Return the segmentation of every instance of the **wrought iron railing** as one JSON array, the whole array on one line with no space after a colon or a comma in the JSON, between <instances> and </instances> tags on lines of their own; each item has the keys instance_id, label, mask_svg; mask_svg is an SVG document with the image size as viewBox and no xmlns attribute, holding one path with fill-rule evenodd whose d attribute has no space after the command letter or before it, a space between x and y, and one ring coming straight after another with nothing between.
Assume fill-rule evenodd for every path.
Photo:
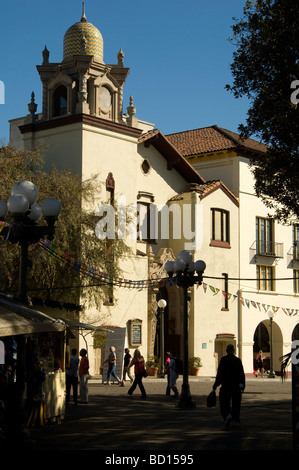
<instances>
[{"instance_id":1,"label":"wrought iron railing","mask_svg":"<svg viewBox=\"0 0 299 470\"><path fill-rule=\"evenodd\" d=\"M255 252L255 255L262 256L278 258L283 258L283 243L276 242L265 240L257 240L252 244L251 249L251 250Z\"/></svg>"}]
</instances>

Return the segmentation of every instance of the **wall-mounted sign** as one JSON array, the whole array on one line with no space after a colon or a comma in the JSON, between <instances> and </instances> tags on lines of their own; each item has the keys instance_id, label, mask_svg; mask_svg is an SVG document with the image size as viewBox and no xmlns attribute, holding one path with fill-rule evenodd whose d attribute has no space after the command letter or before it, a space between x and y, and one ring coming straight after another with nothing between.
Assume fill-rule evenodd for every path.
<instances>
[{"instance_id":1,"label":"wall-mounted sign","mask_svg":"<svg viewBox=\"0 0 299 470\"><path fill-rule=\"evenodd\" d=\"M131 347L139 347L142 343L142 321L138 319L133 319L135 320L130 320L129 325L129 343Z\"/></svg>"}]
</instances>

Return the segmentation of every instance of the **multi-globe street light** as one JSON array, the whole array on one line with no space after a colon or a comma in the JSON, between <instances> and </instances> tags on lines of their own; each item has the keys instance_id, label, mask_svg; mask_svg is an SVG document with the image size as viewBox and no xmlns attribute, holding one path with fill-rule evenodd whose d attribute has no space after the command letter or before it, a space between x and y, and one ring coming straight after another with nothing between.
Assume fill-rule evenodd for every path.
<instances>
[{"instance_id":1,"label":"multi-globe street light","mask_svg":"<svg viewBox=\"0 0 299 470\"><path fill-rule=\"evenodd\" d=\"M7 202L0 200L0 221L4 221L7 216L11 218L11 222L1 230L1 235L8 241L15 244L19 244L20 248L19 287L19 300L25 304L27 301L27 269L30 264L28 257L28 249L30 245L38 242L42 237L46 236L49 240L53 239L55 231L55 223L61 211L61 204L56 198L48 198L43 201L41 206L37 204L38 190L36 186L30 181L21 181L14 186L10 197ZM47 225L36 225L43 214Z\"/></svg>"},{"instance_id":2,"label":"multi-globe street light","mask_svg":"<svg viewBox=\"0 0 299 470\"><path fill-rule=\"evenodd\" d=\"M187 250L182 250L175 261L167 261L164 267L167 272L169 277L171 278L175 275L177 280L176 284L183 288L184 296L183 327L183 380L182 389L177 406L181 408L194 408L195 406L194 402L192 401L188 379L188 288L196 284L202 285L202 278L206 265L204 261L200 260L194 262L192 253Z\"/></svg>"}]
</instances>

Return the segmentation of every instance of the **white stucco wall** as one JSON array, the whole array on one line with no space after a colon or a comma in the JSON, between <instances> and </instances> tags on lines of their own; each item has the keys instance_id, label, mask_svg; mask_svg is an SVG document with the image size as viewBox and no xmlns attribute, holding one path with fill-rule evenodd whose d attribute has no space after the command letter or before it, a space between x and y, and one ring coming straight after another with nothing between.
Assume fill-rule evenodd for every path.
<instances>
[{"instance_id":1,"label":"white stucco wall","mask_svg":"<svg viewBox=\"0 0 299 470\"><path fill-rule=\"evenodd\" d=\"M254 250L250 249L256 241L256 217L269 217L270 210L254 195L254 179L248 163L248 159L236 155L226 156L222 154L220 158L216 155L198 162L193 165L202 176L207 179L220 178L239 199L240 205L240 219L238 231L238 237L240 246L238 263L239 269L238 276L241 280L230 287L244 301L237 300L239 307L239 347L237 352L242 359L246 373L250 374L253 370L253 344L255 331L259 323L263 321L269 332L269 311L276 311L273 321L274 359L274 366L275 370L280 370L280 357L290 351L292 333L298 322L298 315L289 315L288 312L295 312L299 307L299 295L294 293L293 282L293 268L299 267L291 261L290 250L292 246L292 227L275 222L275 242L283 243L283 258L255 257ZM270 265L275 267L276 284L274 292L268 291L259 291L257 287L256 264Z\"/></svg>"},{"instance_id":2,"label":"white stucco wall","mask_svg":"<svg viewBox=\"0 0 299 470\"><path fill-rule=\"evenodd\" d=\"M107 202L107 194L105 184L108 174L112 172L115 183L114 199L118 205L120 196L122 202L129 206L137 203L137 195L140 191L142 195L140 201L153 203L158 207L165 205L169 199L185 188L186 182L182 176L178 174L176 170L167 170L167 160L152 146L146 148L143 144L139 145L136 137L89 125L76 123L71 125L40 131L33 136L29 133L25 135L25 148L30 148L33 142L35 146L43 146L47 169L53 164L59 168L66 168L77 174L81 175L83 181L96 175L98 179L97 196L97 201L91 210L95 211L103 202ZM100 325L126 327L129 320L139 318L142 322L142 335L143 341L140 349L147 358L148 318L148 289L139 290L135 288L120 287L114 289L114 305L107 306L103 305L100 312L91 307L85 314L89 322L96 322ZM130 255L120 261L124 279L131 280L143 280L148 278L147 244L138 242L130 237L127 242L132 251ZM96 361L93 355L93 339L91 333L85 337L88 345L91 373L98 372L93 369L93 365ZM152 245L154 254L158 254L160 247L168 247L169 239L161 240L157 239L157 243ZM141 165L145 158L151 167L146 175L143 171ZM80 338L80 347L85 347L85 342ZM150 199L147 194L153 196ZM145 255L139 255L139 251Z\"/></svg>"},{"instance_id":3,"label":"white stucco wall","mask_svg":"<svg viewBox=\"0 0 299 470\"><path fill-rule=\"evenodd\" d=\"M200 200L198 194L186 193L180 203L181 205L190 203L195 200L197 205L201 206L203 216L201 229L202 233L197 239L202 239L202 244L194 251L194 260L202 259L206 264L206 269L204 273L203 285L192 287L193 294L190 306L189 341L189 357L195 356L200 357L203 365L199 372L201 376L215 375L222 352L228 342L238 343L238 303L230 301L227 310L225 308L223 292L224 284L222 273L227 273L229 277L238 278L238 207L220 188ZM217 208L229 211L230 217L230 248L211 246L211 208ZM180 250L184 248L184 241L190 240L171 240L170 245L173 249L176 257ZM228 287L229 291L234 288L230 281Z\"/></svg>"}]
</instances>

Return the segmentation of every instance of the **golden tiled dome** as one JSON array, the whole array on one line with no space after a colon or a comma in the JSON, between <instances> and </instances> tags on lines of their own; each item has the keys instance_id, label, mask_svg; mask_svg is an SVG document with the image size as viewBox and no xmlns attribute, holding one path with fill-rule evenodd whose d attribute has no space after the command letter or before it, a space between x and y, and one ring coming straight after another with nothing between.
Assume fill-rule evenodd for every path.
<instances>
[{"instance_id":1,"label":"golden tiled dome","mask_svg":"<svg viewBox=\"0 0 299 470\"><path fill-rule=\"evenodd\" d=\"M94 56L96 60L103 62L103 39L101 34L99 30L92 24L86 21L85 15L83 15L80 22L78 22L71 26L66 32L64 36L63 47L63 59L82 53L82 40L84 37L86 46L85 45L86 54Z\"/></svg>"}]
</instances>

